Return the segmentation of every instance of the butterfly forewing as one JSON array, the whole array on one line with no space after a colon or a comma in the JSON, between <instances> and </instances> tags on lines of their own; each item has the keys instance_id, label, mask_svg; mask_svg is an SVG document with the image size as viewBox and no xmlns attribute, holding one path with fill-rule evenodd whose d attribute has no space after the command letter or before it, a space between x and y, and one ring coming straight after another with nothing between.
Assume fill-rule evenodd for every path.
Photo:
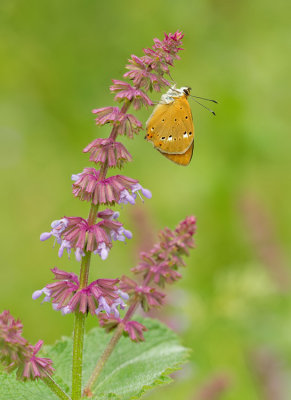
<instances>
[{"instance_id":1,"label":"butterfly forewing","mask_svg":"<svg viewBox=\"0 0 291 400\"><path fill-rule=\"evenodd\" d=\"M166 154L181 155L185 153L189 149L193 143L194 135L194 129L192 116L190 107L188 102L186 96L176 97L172 103L168 104L158 104L154 110L146 125L147 133L146 139L153 142L154 147L158 149L161 152ZM192 147L192 151L188 153L188 159L191 152L191 156L188 163L189 163L192 156L193 146ZM183 162L177 164L188 165ZM175 162L172 158L168 157ZM187 156L185 160L186 163Z\"/></svg>"}]
</instances>

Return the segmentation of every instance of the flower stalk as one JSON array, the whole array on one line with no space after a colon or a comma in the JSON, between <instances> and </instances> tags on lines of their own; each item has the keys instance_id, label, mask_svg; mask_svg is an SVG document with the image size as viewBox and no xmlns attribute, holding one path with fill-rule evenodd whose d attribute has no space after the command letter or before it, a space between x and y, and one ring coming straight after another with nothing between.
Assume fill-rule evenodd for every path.
<instances>
[{"instance_id":1,"label":"flower stalk","mask_svg":"<svg viewBox=\"0 0 291 400\"><path fill-rule=\"evenodd\" d=\"M61 388L53 379L52 377L48 375L49 376L44 377L43 380L44 382L51 390L53 392L57 395L59 399L64 400L72 400L71 397L66 394Z\"/></svg>"}]
</instances>

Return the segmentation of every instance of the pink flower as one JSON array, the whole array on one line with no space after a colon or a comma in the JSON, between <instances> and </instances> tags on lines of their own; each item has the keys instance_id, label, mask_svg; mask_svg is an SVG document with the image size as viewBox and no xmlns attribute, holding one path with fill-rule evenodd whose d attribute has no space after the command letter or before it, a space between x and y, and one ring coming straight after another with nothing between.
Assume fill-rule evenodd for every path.
<instances>
[{"instance_id":1,"label":"pink flower","mask_svg":"<svg viewBox=\"0 0 291 400\"><path fill-rule=\"evenodd\" d=\"M183 35L181 32L177 31L176 33L167 35L165 34L164 40L154 39L154 44L152 48L144 49L145 56L139 57L132 55L128 65L125 67L129 70L123 75L133 81L133 83L137 89L143 87L147 90L154 90L159 91L164 86L168 86L171 84L162 76L169 73L169 66L172 66L175 59L179 59L178 52L183 49L181 47Z\"/></svg>"},{"instance_id":2,"label":"pink flower","mask_svg":"<svg viewBox=\"0 0 291 400\"><path fill-rule=\"evenodd\" d=\"M160 91L162 86L169 86L170 84L162 75L153 73L151 68L149 68L149 60L148 56L146 57L139 57L132 55L128 65L125 66L129 71L124 74L123 76L132 80L134 85L137 87L144 87L146 91L154 89L156 91Z\"/></svg>"},{"instance_id":3,"label":"pink flower","mask_svg":"<svg viewBox=\"0 0 291 400\"><path fill-rule=\"evenodd\" d=\"M123 300L129 299L127 295L119 290L117 286L119 279L98 279L94 281L85 288L80 288L79 281L77 275L60 270L57 268L53 268L52 271L57 281L46 285L44 289L35 291L32 296L35 300L43 294L46 294L46 301L51 301L55 310L59 310L64 314L65 314L77 311L83 313L89 312L93 315L102 311L108 313L113 313L119 317L118 307L122 309L126 306Z\"/></svg>"},{"instance_id":4,"label":"pink flower","mask_svg":"<svg viewBox=\"0 0 291 400\"><path fill-rule=\"evenodd\" d=\"M136 282L126 276L122 276L120 283L120 289L131 295L137 295L140 299L141 304L144 311L148 311L149 309L154 307L158 307L162 305L164 301L165 294L155 289L155 288L144 285L139 286Z\"/></svg>"},{"instance_id":5,"label":"pink flower","mask_svg":"<svg viewBox=\"0 0 291 400\"><path fill-rule=\"evenodd\" d=\"M88 224L87 220L80 217L66 217L59 221L54 221L57 226L65 226L65 229L57 230L56 232L54 227L50 233L41 234L41 240L45 240L53 236L55 236L60 247L58 254L61 258L65 249L69 255L72 249L74 249L77 261L81 261L82 257L85 255L85 251L89 251L99 255L103 261L107 258L109 251L112 246L112 240L125 241L125 238L132 238L131 232L123 228L121 223L107 217L96 224L92 225Z\"/></svg>"},{"instance_id":6,"label":"pink flower","mask_svg":"<svg viewBox=\"0 0 291 400\"><path fill-rule=\"evenodd\" d=\"M141 253L141 258L144 260L136 266L137 267L132 268L132 272L137 273L135 274L142 273L145 279L149 274L154 283L164 288L165 283L170 284L174 283L183 276L170 266L168 261L163 261L159 263L155 261L152 257L148 257L146 253Z\"/></svg>"},{"instance_id":7,"label":"pink flower","mask_svg":"<svg viewBox=\"0 0 291 400\"><path fill-rule=\"evenodd\" d=\"M15 320L8 310L4 310L0 315L0 340L12 344L17 343L22 345L26 343L25 339L22 338L22 332L23 326L19 320Z\"/></svg>"},{"instance_id":8,"label":"pink flower","mask_svg":"<svg viewBox=\"0 0 291 400\"><path fill-rule=\"evenodd\" d=\"M38 357L36 355L39 351L43 343L41 340L37 342L35 346L30 345L30 349L32 353L30 357L25 360L24 364L20 366L17 372L17 378L24 380L34 380L40 378L44 378L48 375L52 375L55 369L52 367L52 363L51 359Z\"/></svg>"},{"instance_id":9,"label":"pink flower","mask_svg":"<svg viewBox=\"0 0 291 400\"><path fill-rule=\"evenodd\" d=\"M95 120L96 121L96 125L103 125L107 123L112 123L116 121L118 121L120 115L120 111L119 107L108 106L110 107L105 107L97 109L92 109L92 113L96 114L97 116Z\"/></svg>"},{"instance_id":10,"label":"pink flower","mask_svg":"<svg viewBox=\"0 0 291 400\"><path fill-rule=\"evenodd\" d=\"M103 313L100 313L98 316L100 326L104 327L107 333L108 333L115 329L122 321L122 319L111 314L108 315Z\"/></svg>"},{"instance_id":11,"label":"pink flower","mask_svg":"<svg viewBox=\"0 0 291 400\"><path fill-rule=\"evenodd\" d=\"M100 279L93 282L85 288L78 290L74 295L70 301L68 305L73 311L77 310L80 312L85 313L89 311L91 315L95 315L96 311L100 305L100 304L105 302L111 311L113 305L119 298L116 285L119 281L118 279L113 280L109 279Z\"/></svg>"},{"instance_id":12,"label":"pink flower","mask_svg":"<svg viewBox=\"0 0 291 400\"><path fill-rule=\"evenodd\" d=\"M182 44L182 39L184 36L181 32L177 31L174 35L170 33L169 35L165 34L165 37L163 41L160 40L156 38L154 40L155 45L154 43L153 49L159 56L162 59L170 65L172 65L174 59L178 59L180 58L177 54L180 50L184 50L180 47Z\"/></svg>"},{"instance_id":13,"label":"pink flower","mask_svg":"<svg viewBox=\"0 0 291 400\"><path fill-rule=\"evenodd\" d=\"M91 143L82 151L90 153L90 161L104 165L103 164L106 162L109 168L114 167L121 168L125 162L128 162L132 160L132 156L130 154L122 144L118 142L116 142L111 139L103 139L97 138Z\"/></svg>"},{"instance_id":14,"label":"pink flower","mask_svg":"<svg viewBox=\"0 0 291 400\"><path fill-rule=\"evenodd\" d=\"M134 204L137 195L140 191L146 198L151 198L151 194L149 190L142 187L137 180L121 175L116 175L105 179L99 180L99 172L93 168L85 168L83 172L72 177L76 180L73 186L73 192L74 196L86 201L92 202L94 204L105 204L126 203Z\"/></svg>"},{"instance_id":15,"label":"pink flower","mask_svg":"<svg viewBox=\"0 0 291 400\"><path fill-rule=\"evenodd\" d=\"M126 135L130 138L133 138L133 135L138 133L142 127L142 123L135 117L131 114L126 114L121 111L118 107L104 107L106 108L94 109L92 112L97 115L96 120L96 125L103 125L107 123L112 123L116 129L118 134L122 135Z\"/></svg>"},{"instance_id":16,"label":"pink flower","mask_svg":"<svg viewBox=\"0 0 291 400\"><path fill-rule=\"evenodd\" d=\"M153 103L149 98L143 91L132 86L128 83L123 81L117 80L113 80L114 85L111 86L110 89L113 92L117 93L114 98L115 101L120 101L126 99L133 102L132 103L132 104L135 109L139 109L142 105L148 106L148 105L152 106L154 104Z\"/></svg>"},{"instance_id":17,"label":"pink flower","mask_svg":"<svg viewBox=\"0 0 291 400\"><path fill-rule=\"evenodd\" d=\"M0 316L0 346L1 350L0 355L0 360L7 372L11 372L15 370L18 379L22 380L42 378L52 374L54 370L52 367L52 361L47 358L35 357L43 343L41 340L34 346L30 345L27 340L22 337L22 325L18 319L17 322L8 311L4 311Z\"/></svg>"},{"instance_id":18,"label":"pink flower","mask_svg":"<svg viewBox=\"0 0 291 400\"><path fill-rule=\"evenodd\" d=\"M136 321L127 321L125 324L125 329L124 327L125 332L127 332L132 341L137 342L144 341L143 331L147 331L148 329L142 324Z\"/></svg>"},{"instance_id":19,"label":"pink flower","mask_svg":"<svg viewBox=\"0 0 291 400\"><path fill-rule=\"evenodd\" d=\"M145 340L143 334L144 331L147 331L147 328L142 324L136 321L132 321L132 320L124 322L125 321L111 314L110 315L102 314L99 317L99 322L101 327L105 328L106 332L110 332L115 329L118 325L123 324L123 329L130 338L132 341L137 342L143 341Z\"/></svg>"}]
</instances>

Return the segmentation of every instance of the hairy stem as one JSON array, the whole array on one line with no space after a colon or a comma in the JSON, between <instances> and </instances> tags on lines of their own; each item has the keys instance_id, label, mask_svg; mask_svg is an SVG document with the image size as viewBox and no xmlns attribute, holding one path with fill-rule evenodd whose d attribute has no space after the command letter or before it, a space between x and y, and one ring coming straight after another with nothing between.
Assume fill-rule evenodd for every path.
<instances>
[{"instance_id":1,"label":"hairy stem","mask_svg":"<svg viewBox=\"0 0 291 400\"><path fill-rule=\"evenodd\" d=\"M46 385L57 395L59 399L64 400L71 400L71 396L70 398L61 388L52 378L51 376L47 375L43 380Z\"/></svg>"},{"instance_id":2,"label":"hairy stem","mask_svg":"<svg viewBox=\"0 0 291 400\"><path fill-rule=\"evenodd\" d=\"M72 376L72 400L78 400L81 398L82 382L82 371L83 349L84 336L85 326L86 314L76 311L75 314L74 330L73 347L73 353ZM91 253L87 252L82 260L80 274L80 287L81 289L87 286L88 282L89 270L91 257ZM97 211L91 207L89 217L93 214L97 215Z\"/></svg>"}]
</instances>

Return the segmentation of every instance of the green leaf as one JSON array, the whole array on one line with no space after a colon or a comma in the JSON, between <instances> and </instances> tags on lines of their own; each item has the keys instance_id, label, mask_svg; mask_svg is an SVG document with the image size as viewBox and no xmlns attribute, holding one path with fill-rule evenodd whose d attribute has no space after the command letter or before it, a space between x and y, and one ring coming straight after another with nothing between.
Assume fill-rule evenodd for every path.
<instances>
[{"instance_id":1,"label":"green leaf","mask_svg":"<svg viewBox=\"0 0 291 400\"><path fill-rule=\"evenodd\" d=\"M139 343L134 343L127 337L122 336L114 351L105 366L93 388L93 399L104 400L127 400L140 398L146 391L159 385L171 382L171 378L167 375L178 369L187 358L188 350L181 346L175 333L156 320L146 319L138 319L149 329L145 334L145 342ZM46 356L50 357L53 361L56 372L54 378L67 393L71 385L72 338L64 338L51 347L46 347L47 352ZM86 384L99 358L110 339L110 335L100 328L95 328L86 335L84 344L83 387ZM12 388L2 400L17 398L33 400L41 398L49 399L57 399L42 382L36 382L23 383L16 381L12 382L12 378L7 376Z\"/></svg>"},{"instance_id":2,"label":"green leaf","mask_svg":"<svg viewBox=\"0 0 291 400\"><path fill-rule=\"evenodd\" d=\"M10 374L0 371L0 396L1 400L37 400L41 399L50 400L56 400L59 398L41 381L32 381L22 382L16 379L15 373Z\"/></svg>"}]
</instances>

